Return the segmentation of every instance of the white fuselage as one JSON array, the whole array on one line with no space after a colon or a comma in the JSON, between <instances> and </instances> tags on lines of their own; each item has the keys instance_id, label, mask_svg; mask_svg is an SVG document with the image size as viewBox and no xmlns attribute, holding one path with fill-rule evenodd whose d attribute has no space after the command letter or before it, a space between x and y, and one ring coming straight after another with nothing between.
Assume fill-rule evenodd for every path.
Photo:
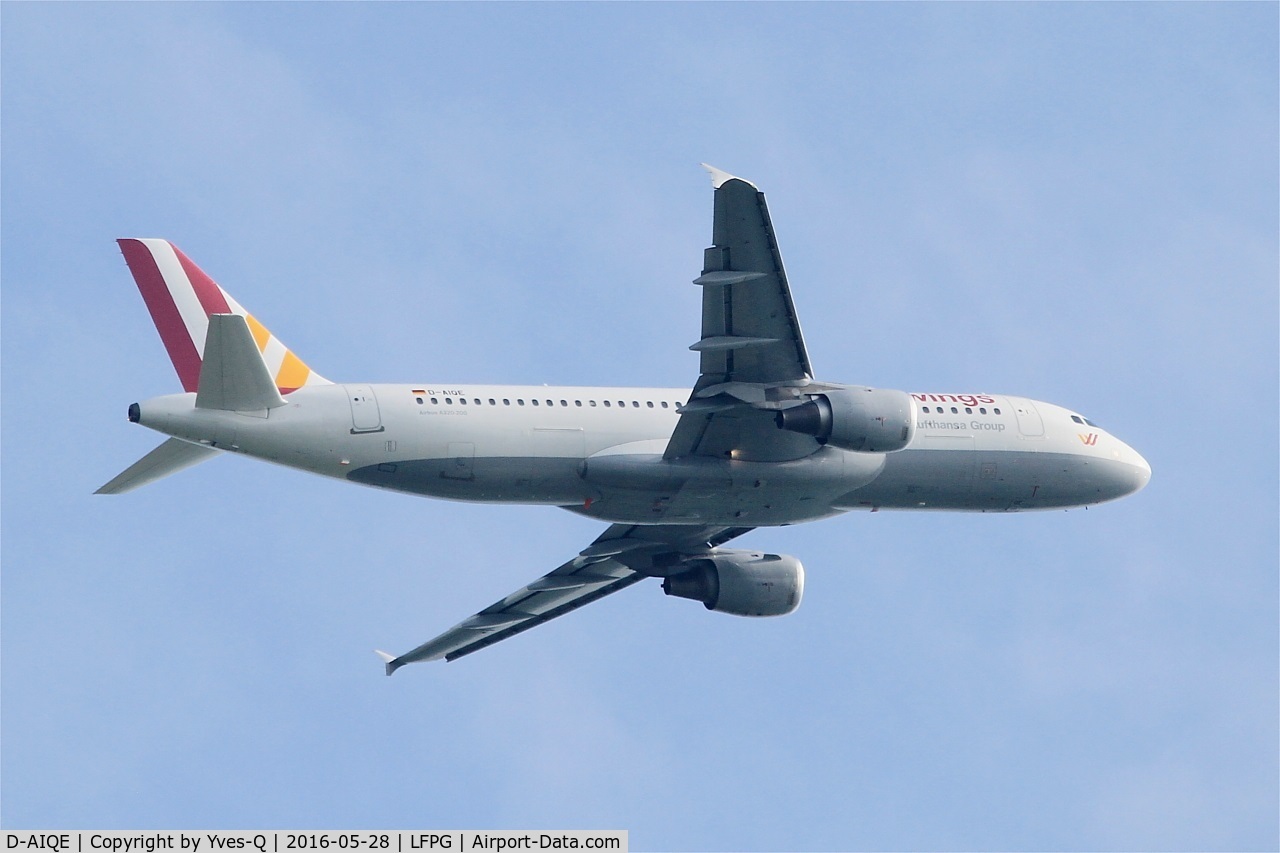
<instances>
[{"instance_id":1,"label":"white fuselage","mask_svg":"<svg viewBox=\"0 0 1280 853\"><path fill-rule=\"evenodd\" d=\"M1034 510L1094 504L1132 493L1146 484L1151 471L1141 456L1121 441L1060 406L1010 396L913 394L915 435L907 448L891 453L852 452L814 443L805 454L787 461L753 460L735 450L722 459L662 459L688 393L687 389L385 384L308 386L287 394L284 407L247 413L195 408L195 393L159 397L140 404L138 421L165 434L328 476L393 490L462 501L555 505L604 521L640 524L780 525L830 516L854 509Z\"/></svg>"}]
</instances>

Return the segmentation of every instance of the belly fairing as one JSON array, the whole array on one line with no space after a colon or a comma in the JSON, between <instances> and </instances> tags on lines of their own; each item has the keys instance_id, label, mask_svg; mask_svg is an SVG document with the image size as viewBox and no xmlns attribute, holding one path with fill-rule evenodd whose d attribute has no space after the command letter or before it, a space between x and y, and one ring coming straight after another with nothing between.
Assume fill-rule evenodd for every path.
<instances>
[{"instance_id":1,"label":"belly fairing","mask_svg":"<svg viewBox=\"0 0 1280 853\"><path fill-rule=\"evenodd\" d=\"M604 521L641 524L686 523L766 526L786 524L840 514L832 505L835 497L874 480L884 466L884 456L823 448L808 458L781 463L765 463L699 458L665 461L656 442L637 442L630 452L613 448L584 460L570 457L484 457L415 459L364 466L350 472L348 479L373 486L455 500L556 505Z\"/></svg>"},{"instance_id":2,"label":"belly fairing","mask_svg":"<svg viewBox=\"0 0 1280 853\"><path fill-rule=\"evenodd\" d=\"M834 496L872 481L884 465L884 455L851 453L826 447L806 458L784 462L765 463L697 457L666 461L661 458L661 449L638 443L634 447L612 448L585 461L584 480L596 488L598 496L591 504L572 509L595 518L636 523L718 523L760 526L786 524L838 514L830 505Z\"/></svg>"}]
</instances>

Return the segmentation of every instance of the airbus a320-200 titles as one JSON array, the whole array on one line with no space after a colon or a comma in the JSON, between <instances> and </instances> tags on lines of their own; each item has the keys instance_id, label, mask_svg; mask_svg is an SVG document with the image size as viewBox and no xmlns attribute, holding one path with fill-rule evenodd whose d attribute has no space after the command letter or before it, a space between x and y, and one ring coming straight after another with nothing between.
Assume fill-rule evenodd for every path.
<instances>
[{"instance_id":1,"label":"airbus a320-200 titles","mask_svg":"<svg viewBox=\"0 0 1280 853\"><path fill-rule=\"evenodd\" d=\"M98 491L120 494L222 453L236 453L381 489L452 500L557 506L609 524L600 535L563 564L400 656L380 652L388 675L409 662L457 659L651 577L666 594L700 602L708 609L747 617L792 613L801 602L805 571L796 557L724 546L753 529L821 519L860 509L1007 512L1086 506L1126 496L1146 486L1151 469L1139 453L1080 414L1049 403L1008 395L916 393L818 380L811 365L764 197L752 183L708 166L714 189L713 238L694 283L702 292L701 337L688 348L697 354L700 372L692 388L576 387L334 383L310 368L173 244L161 239L123 239L118 242L184 389L129 406L129 419L169 438Z\"/></svg>"}]
</instances>

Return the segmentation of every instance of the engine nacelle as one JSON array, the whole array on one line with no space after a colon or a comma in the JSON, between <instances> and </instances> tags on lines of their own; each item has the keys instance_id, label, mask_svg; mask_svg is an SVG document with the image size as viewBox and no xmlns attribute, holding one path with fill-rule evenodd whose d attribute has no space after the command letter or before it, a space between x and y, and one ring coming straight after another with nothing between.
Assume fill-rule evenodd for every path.
<instances>
[{"instance_id":1,"label":"engine nacelle","mask_svg":"<svg viewBox=\"0 0 1280 853\"><path fill-rule=\"evenodd\" d=\"M821 443L847 450L863 452L890 452L902 449L909 445L915 434L914 408L909 394L897 390L851 387L813 395L808 402L778 412L775 418L778 428L813 436Z\"/></svg>"},{"instance_id":2,"label":"engine nacelle","mask_svg":"<svg viewBox=\"0 0 1280 853\"><path fill-rule=\"evenodd\" d=\"M739 550L715 550L705 557L688 561L688 569L665 578L662 587L665 594L701 601L707 609L744 616L772 616L789 614L799 606L803 594L804 570L799 560L791 556Z\"/></svg>"}]
</instances>

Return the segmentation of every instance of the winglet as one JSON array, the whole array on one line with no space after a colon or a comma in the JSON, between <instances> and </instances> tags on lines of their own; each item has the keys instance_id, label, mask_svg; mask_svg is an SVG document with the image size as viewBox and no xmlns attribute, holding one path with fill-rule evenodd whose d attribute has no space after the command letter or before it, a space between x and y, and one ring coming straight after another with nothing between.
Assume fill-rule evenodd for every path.
<instances>
[{"instance_id":1,"label":"winglet","mask_svg":"<svg viewBox=\"0 0 1280 853\"><path fill-rule=\"evenodd\" d=\"M725 183L731 180L738 180L748 184L758 191L754 184L739 177L719 169L704 162L699 164L711 174L713 189L718 189Z\"/></svg>"},{"instance_id":2,"label":"winglet","mask_svg":"<svg viewBox=\"0 0 1280 853\"><path fill-rule=\"evenodd\" d=\"M385 665L386 675L391 676L402 664L397 663L395 656L381 650L375 650L375 652L383 661Z\"/></svg>"}]
</instances>

